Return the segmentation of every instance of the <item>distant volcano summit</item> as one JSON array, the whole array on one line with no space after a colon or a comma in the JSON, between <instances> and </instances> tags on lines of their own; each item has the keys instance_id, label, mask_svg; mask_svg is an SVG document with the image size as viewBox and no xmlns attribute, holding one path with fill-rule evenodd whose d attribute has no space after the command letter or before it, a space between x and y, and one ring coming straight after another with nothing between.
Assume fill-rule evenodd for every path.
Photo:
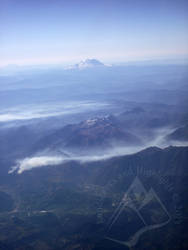
<instances>
[{"instance_id":1,"label":"distant volcano summit","mask_svg":"<svg viewBox=\"0 0 188 250\"><path fill-rule=\"evenodd\" d=\"M83 68L87 68L99 66L105 66L103 63L96 59L87 59L84 61L79 62L81 63L76 64L77 67L81 69Z\"/></svg>"},{"instance_id":2,"label":"distant volcano summit","mask_svg":"<svg viewBox=\"0 0 188 250\"><path fill-rule=\"evenodd\" d=\"M107 66L98 60L96 59L85 59L87 60L82 60L82 61L70 67L70 68L75 69L81 69L92 68L102 66Z\"/></svg>"}]
</instances>

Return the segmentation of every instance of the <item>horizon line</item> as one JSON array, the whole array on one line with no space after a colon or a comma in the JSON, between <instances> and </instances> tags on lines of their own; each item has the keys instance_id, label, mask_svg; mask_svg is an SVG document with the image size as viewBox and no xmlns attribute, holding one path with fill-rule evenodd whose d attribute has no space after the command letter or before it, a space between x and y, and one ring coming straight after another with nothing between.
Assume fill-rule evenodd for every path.
<instances>
[{"instance_id":1,"label":"horizon line","mask_svg":"<svg viewBox=\"0 0 188 250\"><path fill-rule=\"evenodd\" d=\"M60 61L36 62L28 62L24 63L16 62L10 62L2 64L0 64L0 69L6 68L9 67L16 67L20 68L25 67L40 67L40 66L44 67L51 66L49 67L64 66L71 66L81 62L82 61L90 60L95 59L103 63L103 62L109 64L109 63L113 65L114 66L120 64L120 65L125 64L144 63L151 62L155 62L166 63L173 64L178 63L178 64L182 63L183 64L187 64L188 62L188 55L178 55L178 56L150 58L137 58L127 59L121 60L123 59L111 60L105 60L99 59L96 57L86 57L82 59L74 60L69 61L69 60L64 61Z\"/></svg>"}]
</instances>

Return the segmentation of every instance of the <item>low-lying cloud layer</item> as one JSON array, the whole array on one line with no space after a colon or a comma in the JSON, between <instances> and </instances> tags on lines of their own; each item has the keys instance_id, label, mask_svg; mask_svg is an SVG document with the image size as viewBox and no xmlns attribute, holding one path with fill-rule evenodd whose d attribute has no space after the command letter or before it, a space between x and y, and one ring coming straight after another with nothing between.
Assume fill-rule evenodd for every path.
<instances>
[{"instance_id":1,"label":"low-lying cloud layer","mask_svg":"<svg viewBox=\"0 0 188 250\"><path fill-rule=\"evenodd\" d=\"M55 103L51 103L32 105L27 105L1 110L0 115L0 122L8 122L18 120L26 120L39 118L43 118L56 116L63 115L73 114L85 112L92 110L97 110L108 106L108 104L107 103L87 101L81 102L82 101L77 101L77 102Z\"/></svg>"}]
</instances>

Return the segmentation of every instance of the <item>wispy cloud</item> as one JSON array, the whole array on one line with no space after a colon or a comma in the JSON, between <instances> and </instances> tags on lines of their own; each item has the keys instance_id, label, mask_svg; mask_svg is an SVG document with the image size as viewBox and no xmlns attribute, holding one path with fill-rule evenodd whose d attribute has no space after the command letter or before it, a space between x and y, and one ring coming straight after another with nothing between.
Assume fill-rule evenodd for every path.
<instances>
[{"instance_id":1,"label":"wispy cloud","mask_svg":"<svg viewBox=\"0 0 188 250\"><path fill-rule=\"evenodd\" d=\"M25 105L7 109L1 110L0 115L0 122L8 122L18 120L26 120L39 118L43 118L71 114L80 113L92 110L97 110L104 107L106 107L109 105L106 103L94 102L90 101L86 101L82 102L78 101L77 102L57 103L49 103L38 105L40 104L34 105Z\"/></svg>"}]
</instances>

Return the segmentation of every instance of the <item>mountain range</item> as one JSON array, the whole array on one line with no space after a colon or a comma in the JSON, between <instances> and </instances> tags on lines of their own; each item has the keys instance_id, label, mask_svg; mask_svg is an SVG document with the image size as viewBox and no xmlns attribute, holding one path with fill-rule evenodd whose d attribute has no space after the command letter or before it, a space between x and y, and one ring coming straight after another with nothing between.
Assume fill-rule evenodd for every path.
<instances>
[{"instance_id":1,"label":"mountain range","mask_svg":"<svg viewBox=\"0 0 188 250\"><path fill-rule=\"evenodd\" d=\"M100 161L92 163L81 164L75 161L65 163L58 166L40 168L25 172L20 175L16 174L8 175L1 174L1 195L3 202L0 203L0 246L2 250L17 250L21 244L23 249L30 249L34 250L36 246L46 249L88 249L109 249L118 250L122 249L120 243L113 243L109 240L105 238L107 234L106 225L121 201L125 193L131 186L135 178L139 178L146 190L154 189L162 204L169 213L172 221L165 226L160 228L160 233L156 230L153 235L151 231L142 235L136 247L143 250L148 246L155 246L159 249L165 249L166 244L173 250L177 249L179 240L186 245L186 222L177 216L177 210L181 206L182 219L185 214L187 205L186 184L188 179L187 175L188 147L170 147L163 149L154 147L147 149L135 154L119 157L104 161ZM117 223L113 225L113 230L110 235L118 239L126 240L127 235L131 235L139 230L142 225L134 213L128 209L123 212L121 219L121 224ZM148 224L156 224L156 218L166 221L165 215L163 209L159 209L157 200L151 201L151 196L149 191L148 196L149 200L140 210ZM142 190L134 188L134 196L139 198ZM1 160L1 172L6 167ZM174 223L181 223L181 225L175 226ZM158 241L158 237L162 237L163 240ZM143 240L146 236L147 242ZM99 216L103 216L99 221ZM180 230L183 226L184 230Z\"/></svg>"},{"instance_id":2,"label":"mountain range","mask_svg":"<svg viewBox=\"0 0 188 250\"><path fill-rule=\"evenodd\" d=\"M183 65L154 65L150 62L145 65L116 65L109 67L95 59L88 59L65 70L62 65L56 67L39 69L30 67L14 72L0 72L0 102L1 106L0 119L0 250L120 250L132 249L136 250L157 249L184 250L188 249L188 224L186 219L188 206L187 193L188 140L187 133L187 95L187 67Z\"/></svg>"},{"instance_id":3,"label":"mountain range","mask_svg":"<svg viewBox=\"0 0 188 250\"><path fill-rule=\"evenodd\" d=\"M115 117L111 115L99 117L89 119L81 122L77 124L70 124L65 126L61 129L56 130L55 132L43 138L39 141L37 143L33 148L43 150L46 148L53 150L56 149L71 149L74 151L83 152L87 153L91 150L95 150L99 151L113 147L114 145L129 146L137 145L141 144L141 140L136 136L128 131L120 125L118 121Z\"/></svg>"}]
</instances>

